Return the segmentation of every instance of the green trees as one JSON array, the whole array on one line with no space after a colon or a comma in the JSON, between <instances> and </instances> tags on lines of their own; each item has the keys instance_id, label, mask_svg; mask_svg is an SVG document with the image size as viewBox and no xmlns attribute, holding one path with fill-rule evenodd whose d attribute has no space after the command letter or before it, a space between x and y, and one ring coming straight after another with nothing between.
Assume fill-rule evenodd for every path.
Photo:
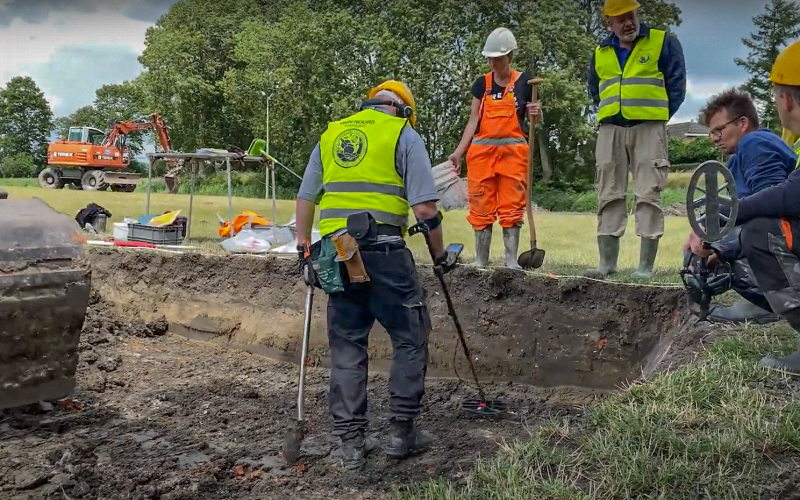
<instances>
[{"instance_id":1,"label":"green trees","mask_svg":"<svg viewBox=\"0 0 800 500\"><path fill-rule=\"evenodd\" d=\"M521 46L513 66L545 78L539 94L544 106L544 119L537 131L539 156L536 166L539 177L577 180L594 178L593 130L584 78L591 50L605 33L599 23L600 0L499 0L455 2L422 1L414 5L402 0L354 0L335 2L326 0L286 1L233 1L196 0L179 2L148 31L145 50L140 59L146 70L140 78L148 110L161 110L170 128L175 148L187 150L203 147L247 146L254 136L266 136L266 101L270 102L270 152L299 173L303 171L312 147L329 122L351 114L371 86L387 78L403 79L415 93L418 109L418 130L425 141L433 162L443 161L455 148L468 118L471 83L489 68L480 53L485 38L497 25L511 28ZM654 26L665 28L679 24L679 9L666 0L643 0L640 16ZM279 172L279 182L294 185L297 179Z\"/></svg>"},{"instance_id":2,"label":"green trees","mask_svg":"<svg viewBox=\"0 0 800 500\"><path fill-rule=\"evenodd\" d=\"M5 88L0 89L0 154L6 163L10 162L15 165L28 164L23 158L28 157L34 165L41 167L45 162L50 132L53 126L52 113L48 102L32 78L28 77L14 77L7 84ZM20 167L15 166L13 171L18 172Z\"/></svg>"},{"instance_id":3,"label":"green trees","mask_svg":"<svg viewBox=\"0 0 800 500\"><path fill-rule=\"evenodd\" d=\"M746 59L736 58L735 63L745 69L751 76L741 88L751 93L759 108L762 122L762 126L770 128L779 133L781 128L774 102L772 98L769 77L770 72L775 60L783 47L800 36L800 12L796 3L788 0L773 0L766 7L765 12L753 18L757 31L748 38L742 38L743 44L750 50Z\"/></svg>"}]
</instances>

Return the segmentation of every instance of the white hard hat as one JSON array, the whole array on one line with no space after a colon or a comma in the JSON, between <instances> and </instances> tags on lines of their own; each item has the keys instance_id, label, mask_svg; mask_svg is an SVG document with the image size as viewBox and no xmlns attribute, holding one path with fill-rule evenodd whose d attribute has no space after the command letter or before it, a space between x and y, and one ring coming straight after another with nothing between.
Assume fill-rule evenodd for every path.
<instances>
[{"instance_id":1,"label":"white hard hat","mask_svg":"<svg viewBox=\"0 0 800 500\"><path fill-rule=\"evenodd\" d=\"M482 53L483 57L498 57L503 56L517 49L517 43L515 37L509 29L502 27L498 27L487 38Z\"/></svg>"}]
</instances>

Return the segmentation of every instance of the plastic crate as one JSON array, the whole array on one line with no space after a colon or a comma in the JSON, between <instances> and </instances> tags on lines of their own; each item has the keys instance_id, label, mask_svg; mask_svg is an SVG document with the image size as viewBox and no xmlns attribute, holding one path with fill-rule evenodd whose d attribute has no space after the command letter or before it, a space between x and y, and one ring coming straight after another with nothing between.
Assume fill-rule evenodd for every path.
<instances>
[{"instance_id":1,"label":"plastic crate","mask_svg":"<svg viewBox=\"0 0 800 500\"><path fill-rule=\"evenodd\" d=\"M184 236L184 230L183 226L175 226L155 227L139 224L132 223L128 225L128 231L127 240L129 241L150 243L157 244L178 245L182 243Z\"/></svg>"}]
</instances>

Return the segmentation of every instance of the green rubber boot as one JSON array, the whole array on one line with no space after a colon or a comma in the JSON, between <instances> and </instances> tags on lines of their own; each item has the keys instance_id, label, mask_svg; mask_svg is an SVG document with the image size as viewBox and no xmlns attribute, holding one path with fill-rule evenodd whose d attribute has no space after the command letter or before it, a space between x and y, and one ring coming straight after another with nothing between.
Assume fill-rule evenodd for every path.
<instances>
[{"instance_id":1,"label":"green rubber boot","mask_svg":"<svg viewBox=\"0 0 800 500\"><path fill-rule=\"evenodd\" d=\"M641 238L640 255L640 261L638 269L630 275L631 277L637 279L652 279L654 274L653 272L654 262L658 251L659 239Z\"/></svg>"},{"instance_id":2,"label":"green rubber boot","mask_svg":"<svg viewBox=\"0 0 800 500\"><path fill-rule=\"evenodd\" d=\"M600 263L598 268L590 269L583 274L587 277L599 279L617 273L617 264L619 252L619 242L620 238L612 236L602 235L597 237L599 253Z\"/></svg>"}]
</instances>

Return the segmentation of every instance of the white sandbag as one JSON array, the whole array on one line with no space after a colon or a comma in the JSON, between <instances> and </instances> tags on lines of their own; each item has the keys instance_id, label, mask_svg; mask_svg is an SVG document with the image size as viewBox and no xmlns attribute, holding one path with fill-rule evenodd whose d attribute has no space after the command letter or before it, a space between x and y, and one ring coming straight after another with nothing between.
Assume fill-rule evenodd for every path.
<instances>
[{"instance_id":1,"label":"white sandbag","mask_svg":"<svg viewBox=\"0 0 800 500\"><path fill-rule=\"evenodd\" d=\"M457 209L463 209L468 207L468 196L466 184L466 180L459 178L457 171L453 167L451 162L447 161L433 167L432 171L437 190L440 196L439 205L446 211Z\"/></svg>"}]
</instances>

